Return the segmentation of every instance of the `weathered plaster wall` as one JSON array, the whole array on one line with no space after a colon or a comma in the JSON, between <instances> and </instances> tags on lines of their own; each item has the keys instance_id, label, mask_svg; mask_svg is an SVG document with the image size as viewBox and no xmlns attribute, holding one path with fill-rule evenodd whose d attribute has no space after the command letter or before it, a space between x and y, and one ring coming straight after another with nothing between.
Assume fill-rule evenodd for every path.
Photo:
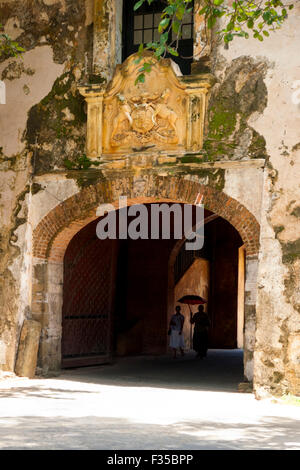
<instances>
[{"instance_id":1,"label":"weathered plaster wall","mask_svg":"<svg viewBox=\"0 0 300 470\"><path fill-rule=\"evenodd\" d=\"M58 176L57 174L48 174L44 176L34 178L33 188L36 188L36 193L32 195L31 204L31 211L30 222L33 229L36 227L43 217L61 202L67 199L77 193L79 189L76 180L68 178L63 174Z\"/></svg>"},{"instance_id":2,"label":"weathered plaster wall","mask_svg":"<svg viewBox=\"0 0 300 470\"><path fill-rule=\"evenodd\" d=\"M258 263L256 258L247 258L246 309L249 351L253 351L256 327L256 353L248 359L249 371L245 373L251 380L254 361L256 393L262 394L264 390L280 393L288 389L299 392L300 369L297 348L299 341L300 278L299 241L300 110L295 101L295 83L299 78L300 6L296 5L286 25L262 43L252 40L237 39L226 49L212 45L211 70L217 80L211 95L203 150L197 155L187 155L179 159L163 157L146 158L139 155L104 165L101 170L65 171L65 160L72 161L78 169L85 150L86 115L84 103L77 90L79 81L105 81L110 78L116 63L120 61L120 4L97 0L104 13L99 20L106 31L93 27L94 4L93 0L42 0L38 2L15 0L2 0L0 4L0 16L5 28L26 50L23 60L5 59L1 64L1 74L8 87L7 105L1 105L4 118L1 122L1 194L0 207L2 219L1 236L1 270L2 278L0 328L1 343L6 347L4 368L12 371L20 324L25 316L30 315L28 308L31 295L27 283L31 267L31 231L46 214L62 201L77 193L81 188L105 180L116 180L121 176L132 176L142 196L149 175L181 176L213 187L240 201L262 223L258 283L256 277ZM106 21L116 14L117 20L113 25ZM107 45L109 41L115 42L110 49ZM17 96L19 105L12 106Z\"/></svg>"},{"instance_id":3,"label":"weathered plaster wall","mask_svg":"<svg viewBox=\"0 0 300 470\"><path fill-rule=\"evenodd\" d=\"M18 41L26 51L20 59L0 57L0 78L5 81L7 93L6 105L0 105L0 178L1 194L0 203L1 225L0 241L1 257L0 267L1 277L0 302L1 307L0 322L1 359L0 369L13 370L20 327L24 318L31 316L29 307L31 295L29 280L31 276L31 225L30 221L32 212L31 197L40 187L32 184L31 175L39 161L39 151L44 152L43 156L52 149L53 133L48 140L47 135L51 134L51 121L56 119L55 138L62 140L57 129L64 127L59 125L58 121L69 123L73 113L72 98L76 91L75 83L83 74L87 75L91 70L91 25L93 18L91 12L92 0L44 0L40 2L13 0L0 1L0 16L5 32ZM71 135L79 141L85 135L84 123L72 126L69 136L70 142L64 146L64 157L72 145ZM63 91L64 95L52 93L61 74L66 85ZM40 111L37 121L32 126L32 115L37 106ZM47 103L40 103L47 96ZM68 184L63 192L68 193ZM45 125L41 133L42 120ZM49 127L48 133L44 130Z\"/></svg>"},{"instance_id":4,"label":"weathered plaster wall","mask_svg":"<svg viewBox=\"0 0 300 470\"><path fill-rule=\"evenodd\" d=\"M1 282L0 291L0 340L4 344L0 368L7 370L13 370L14 366L14 356L18 338L15 333L21 318L29 307L28 289L26 283L26 276L28 281L29 267L30 241L26 221L28 214L28 194L27 175L25 169L22 171L6 171L2 173L0 181L1 203L0 212L1 216L0 261Z\"/></svg>"},{"instance_id":5,"label":"weathered plaster wall","mask_svg":"<svg viewBox=\"0 0 300 470\"><path fill-rule=\"evenodd\" d=\"M264 82L267 93L267 101L253 90L253 98L262 101L265 105L251 115L248 122L252 129L265 138L267 159L263 188L263 204L261 212L261 245L258 275L257 310L256 323L255 384L259 396L267 392L281 393L287 390L299 393L300 377L299 354L295 352L299 343L300 327L300 293L299 289L300 273L300 244L299 240L300 226L299 212L300 190L299 182L300 174L300 109L297 103L297 81L300 77L299 54L300 32L300 4L296 2L295 9L289 14L289 18L283 28L261 44L253 40L234 41L227 50L220 48L214 58L217 75L221 80L226 73L226 68L248 56L256 63L264 64L265 74Z\"/></svg>"},{"instance_id":6,"label":"weathered plaster wall","mask_svg":"<svg viewBox=\"0 0 300 470\"><path fill-rule=\"evenodd\" d=\"M232 168L226 169L225 178L224 191L232 197L242 202L247 208L256 218L259 223L261 219L261 202L263 186L263 169L259 170L256 168L246 167L248 168Z\"/></svg>"},{"instance_id":7,"label":"weathered plaster wall","mask_svg":"<svg viewBox=\"0 0 300 470\"><path fill-rule=\"evenodd\" d=\"M31 107L40 102L44 96L49 93L57 76L61 74L63 70L63 66L53 62L53 53L50 46L40 46L23 54L23 59L8 59L1 64L0 69L1 79L5 81L6 85L6 105L0 108L1 145L3 154L10 157L24 150L26 142L22 139L28 117L27 114Z\"/></svg>"}]
</instances>

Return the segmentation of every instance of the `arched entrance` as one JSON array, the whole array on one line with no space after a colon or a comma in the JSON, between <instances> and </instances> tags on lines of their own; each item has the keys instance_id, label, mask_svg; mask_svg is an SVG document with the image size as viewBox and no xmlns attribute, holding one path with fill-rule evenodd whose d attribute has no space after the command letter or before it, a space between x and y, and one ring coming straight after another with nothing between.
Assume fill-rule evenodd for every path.
<instances>
[{"instance_id":1,"label":"arched entrance","mask_svg":"<svg viewBox=\"0 0 300 470\"><path fill-rule=\"evenodd\" d=\"M239 341L239 332L243 330L243 316L239 319L239 310L244 310L237 304L242 290L244 291L244 282L239 282L239 277L244 277L244 273L239 264L240 259L243 255L243 242L236 229L224 219L213 213L206 218L204 236L204 245L200 250L192 251L187 251L185 247L186 243L185 239L178 242L172 250L169 262L169 313L175 311L175 306L180 304L177 300L186 295L199 295L209 301L204 307L210 318L210 332L209 347L215 349L231 349L243 347L243 341ZM192 350L192 329L189 322L190 316L190 307L181 305L181 309L185 316L184 334L186 343ZM196 312L198 306L193 306L192 311Z\"/></svg>"},{"instance_id":2,"label":"arched entrance","mask_svg":"<svg viewBox=\"0 0 300 470\"><path fill-rule=\"evenodd\" d=\"M69 243L64 256L63 298L62 313L62 365L66 367L108 362L113 355L122 356L136 354L165 354L167 350L168 300L168 287L169 279L168 260L177 242L174 231L177 222L176 236L181 236L178 229L183 226L184 218L190 208L191 217L196 221L196 206L180 204L155 203L125 207L113 212L117 225L120 219L126 220L126 230L130 235L124 238L124 234L110 234L118 238L101 240L97 236L97 228L104 218L91 222L77 233ZM136 227L136 219L131 213L131 208L145 214L144 227L138 227L138 239L132 231L132 227ZM211 212L204 210L204 221L211 217ZM156 214L160 214L160 220L165 222L158 227ZM160 227L160 233L154 233ZM162 233L164 228L168 233Z\"/></svg>"},{"instance_id":3,"label":"arched entrance","mask_svg":"<svg viewBox=\"0 0 300 470\"><path fill-rule=\"evenodd\" d=\"M81 229L97 219L97 209L100 204L111 202L117 207L119 196L128 195L128 205L139 203L176 202L193 204L202 194L205 208L225 219L238 230L246 249L248 264L251 265L250 274L253 281L254 265L257 261L259 226L252 214L241 204L224 193L198 183L174 177L170 178L158 177L145 182L137 187L128 179L118 180L118 185L114 182L104 183L86 188L79 193L63 202L50 212L39 224L34 232L34 271L32 313L34 318L43 322L43 334L40 350L40 364L45 369L58 369L61 365L62 307L63 297L63 260L69 243ZM253 351L254 336L253 323L246 320L245 328L246 342L246 355L245 374L252 373L251 355Z\"/></svg>"}]
</instances>

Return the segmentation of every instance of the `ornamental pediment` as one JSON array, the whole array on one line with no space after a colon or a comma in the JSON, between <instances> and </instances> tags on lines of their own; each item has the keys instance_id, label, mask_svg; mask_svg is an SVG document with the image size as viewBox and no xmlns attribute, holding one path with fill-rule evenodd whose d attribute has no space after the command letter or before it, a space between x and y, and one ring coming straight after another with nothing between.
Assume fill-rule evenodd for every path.
<instances>
[{"instance_id":1,"label":"ornamental pediment","mask_svg":"<svg viewBox=\"0 0 300 470\"><path fill-rule=\"evenodd\" d=\"M207 76L185 77L176 74L176 65L170 60L164 60L158 61L147 55L143 57L141 61L137 63L138 55L132 55L122 65L117 66L113 78L107 87L96 85L84 86L80 87L80 92L85 96L88 106L87 139L87 154L89 158L97 158L102 155L127 154L138 152L166 151L174 154L189 151L198 151L202 148L203 136L203 128L207 98L207 93L210 87L210 81ZM151 71L146 74L144 83L135 83L142 64L147 61L152 63Z\"/></svg>"}]
</instances>

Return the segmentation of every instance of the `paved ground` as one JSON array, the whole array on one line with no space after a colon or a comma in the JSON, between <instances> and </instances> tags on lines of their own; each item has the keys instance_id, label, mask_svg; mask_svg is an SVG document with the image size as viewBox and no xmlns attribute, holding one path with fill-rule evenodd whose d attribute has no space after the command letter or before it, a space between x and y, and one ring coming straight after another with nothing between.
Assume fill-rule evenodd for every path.
<instances>
[{"instance_id":1,"label":"paved ground","mask_svg":"<svg viewBox=\"0 0 300 470\"><path fill-rule=\"evenodd\" d=\"M240 351L210 351L206 360L197 360L190 354L175 361L170 357L153 357L125 358L112 365L64 371L60 377L48 379L6 379L0 383L0 449L105 449L109 450L142 449L190 450L203 449L300 449L300 407L276 404L265 401L257 401L250 393L237 393L237 385L242 379L242 355Z\"/></svg>"}]
</instances>

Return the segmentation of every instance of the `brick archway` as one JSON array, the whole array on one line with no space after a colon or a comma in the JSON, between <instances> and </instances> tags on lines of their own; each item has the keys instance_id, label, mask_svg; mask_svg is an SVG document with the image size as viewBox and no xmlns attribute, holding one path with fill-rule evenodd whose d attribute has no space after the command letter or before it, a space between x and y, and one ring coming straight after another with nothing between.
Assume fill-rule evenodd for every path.
<instances>
[{"instance_id":1,"label":"brick archway","mask_svg":"<svg viewBox=\"0 0 300 470\"><path fill-rule=\"evenodd\" d=\"M128 199L128 205L161 201L178 202L194 204L197 197L202 196L205 208L223 218L232 224L239 233L245 245L247 256L254 256L258 254L259 246L259 235L260 227L255 217L241 203L227 195L223 192L208 186L203 185L196 182L176 177L158 177L147 182L142 195L139 194L140 190L135 189L130 179L122 179L117 182L101 183L97 185L88 187L61 203L43 218L34 231L33 236L33 255L37 258L60 262L63 258L65 250L69 242L78 231L90 222L97 218L96 210L99 205L105 203L110 203L118 208L118 197L126 195Z\"/></svg>"},{"instance_id":2,"label":"brick archway","mask_svg":"<svg viewBox=\"0 0 300 470\"><path fill-rule=\"evenodd\" d=\"M245 305L245 315L249 314L249 321L246 325L246 333L248 341L245 364L245 375L250 381L253 374L253 353L255 333L255 296L254 290L259 246L259 225L256 219L243 204L227 195L223 192L208 186L193 181L178 177L158 177L141 178L135 182L129 178L121 178L115 181L102 182L96 185L87 187L58 205L45 216L36 227L33 233L33 268L32 291L32 318L41 322L43 326L39 362L44 371L60 369L61 361L61 352L63 281L63 261L66 248L73 237L85 226L99 217L97 210L101 204L111 204L118 209L119 196L127 196L128 205L145 203L170 202L193 204L202 196L205 208L228 221L239 233L245 245L249 269L249 287L251 292L246 296L249 300L249 306Z\"/></svg>"}]
</instances>

